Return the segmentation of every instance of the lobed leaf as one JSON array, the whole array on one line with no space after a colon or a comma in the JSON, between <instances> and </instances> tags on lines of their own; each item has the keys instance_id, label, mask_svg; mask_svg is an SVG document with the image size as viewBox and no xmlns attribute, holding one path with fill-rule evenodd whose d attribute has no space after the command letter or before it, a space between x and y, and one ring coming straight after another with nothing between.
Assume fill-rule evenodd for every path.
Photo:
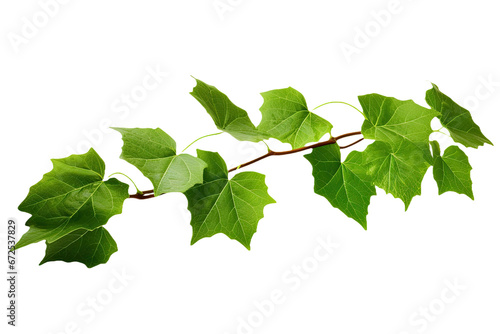
<instances>
[{"instance_id":1,"label":"lobed leaf","mask_svg":"<svg viewBox=\"0 0 500 334\"><path fill-rule=\"evenodd\" d=\"M344 162L341 162L341 154L338 144L334 144L315 148L314 148L310 154L304 156L313 165L314 187L314 191L318 194L324 197L335 207L339 209L349 217L354 219L365 229L367 229L367 222L366 218L371 196L376 195L375 188L371 180L367 175L366 166L363 164L362 153L355 151L351 152L347 157Z\"/></svg>"},{"instance_id":2,"label":"lobed leaf","mask_svg":"<svg viewBox=\"0 0 500 334\"><path fill-rule=\"evenodd\" d=\"M486 143L492 145L492 142L484 136L479 127L473 120L470 112L456 103L450 98L441 92L436 84L432 84L433 88L428 90L426 94L426 101L432 108L440 112L438 116L442 125L450 132L450 135L455 142L460 143L467 147L478 148Z\"/></svg>"},{"instance_id":3,"label":"lobed leaf","mask_svg":"<svg viewBox=\"0 0 500 334\"><path fill-rule=\"evenodd\" d=\"M233 104L226 95L221 92L215 87L207 84L195 78L197 84L190 94L198 100L212 118L218 129L227 132L235 138L241 141L247 141L258 142L269 137L267 134L257 130L255 126L250 119L246 111Z\"/></svg>"},{"instance_id":4,"label":"lobed leaf","mask_svg":"<svg viewBox=\"0 0 500 334\"><path fill-rule=\"evenodd\" d=\"M71 246L71 236L95 230L106 224L111 217L122 212L123 201L129 197L127 185L113 178L103 182L105 166L103 161L94 150L90 149L86 154L74 155L61 159L53 159L53 169L44 175L41 181L31 187L28 196L20 205L19 210L32 214L26 224L30 229L21 238L16 247L17 249L46 239L48 245L48 254L50 255L55 247ZM107 261L108 257L101 256L85 264L96 264L100 261ZM86 242L91 241L88 237L81 240L82 247L92 247Z\"/></svg>"},{"instance_id":5,"label":"lobed leaf","mask_svg":"<svg viewBox=\"0 0 500 334\"><path fill-rule=\"evenodd\" d=\"M470 175L472 168L469 163L467 155L457 146L449 146L441 157L439 143L433 140L432 144L434 156L433 171L434 178L438 186L438 190L440 195L448 191L452 191L461 194L465 194L473 200L472 181Z\"/></svg>"},{"instance_id":6,"label":"lobed leaf","mask_svg":"<svg viewBox=\"0 0 500 334\"><path fill-rule=\"evenodd\" d=\"M155 196L170 192L183 192L195 185L203 182L203 171L207 166L205 162L197 158L187 154L176 155L176 144L174 140L161 129L129 128L113 128L121 133L124 144L122 150L121 158L135 166L153 183Z\"/></svg>"},{"instance_id":7,"label":"lobed leaf","mask_svg":"<svg viewBox=\"0 0 500 334\"><path fill-rule=\"evenodd\" d=\"M262 120L257 128L275 138L285 143L290 143L294 149L301 147L308 143L319 141L321 137L331 131L332 125L328 121L309 111L305 99L302 94L293 88L287 88L268 91L261 94L264 99L264 103L260 109L262 113Z\"/></svg>"},{"instance_id":8,"label":"lobed leaf","mask_svg":"<svg viewBox=\"0 0 500 334\"><path fill-rule=\"evenodd\" d=\"M84 229L80 229L72 232L57 240L52 243L47 243L46 255L39 265L52 261L79 262L84 264L89 268L105 263L109 260L110 256L118 250L116 243L107 230L102 227L99 227L91 231Z\"/></svg>"},{"instance_id":9,"label":"lobed leaf","mask_svg":"<svg viewBox=\"0 0 500 334\"><path fill-rule=\"evenodd\" d=\"M423 157L430 163L432 161L429 146L429 136L433 131L430 125L431 120L440 114L438 112L422 107L410 100L402 101L391 97L387 97L377 94L371 94L358 97L362 106L366 119L362 126L362 133L365 138L385 142L395 147L399 147L402 140L413 145L423 153Z\"/></svg>"},{"instance_id":10,"label":"lobed leaf","mask_svg":"<svg viewBox=\"0 0 500 334\"><path fill-rule=\"evenodd\" d=\"M212 236L218 233L225 233L229 238L237 240L249 250L251 239L256 231L259 220L263 218L263 210L266 205L276 202L268 194L264 175L254 172L247 172L239 173L231 179L228 178L227 166L218 153L198 150L198 157L206 162L208 166L204 173L204 184L197 185L185 192L188 202L188 209L192 214L191 223L193 230L192 244L203 238Z\"/></svg>"},{"instance_id":11,"label":"lobed leaf","mask_svg":"<svg viewBox=\"0 0 500 334\"><path fill-rule=\"evenodd\" d=\"M366 167L368 176L372 178L374 184L379 187L390 193L396 198L400 198L404 203L407 210L413 197L421 194L421 184L424 176L430 165L424 158L422 151L417 149L409 141L400 141L397 146L393 146L387 143L380 141L376 141L368 146L363 153L363 163Z\"/></svg>"}]
</instances>

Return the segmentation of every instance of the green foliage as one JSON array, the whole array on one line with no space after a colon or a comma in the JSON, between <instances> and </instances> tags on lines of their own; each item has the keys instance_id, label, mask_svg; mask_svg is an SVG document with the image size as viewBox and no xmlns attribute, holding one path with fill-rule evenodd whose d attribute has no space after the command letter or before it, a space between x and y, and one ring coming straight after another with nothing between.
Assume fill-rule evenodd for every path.
<instances>
[{"instance_id":1,"label":"green foliage","mask_svg":"<svg viewBox=\"0 0 500 334\"><path fill-rule=\"evenodd\" d=\"M349 217L357 221L365 230L367 227L367 222L366 218L371 196L376 195L375 187L366 172L361 152L352 151L342 163L341 158L340 147L336 144L314 148L311 153L304 156L313 165L313 175L315 180L314 187L314 191L318 194L325 197L334 207L338 208Z\"/></svg>"},{"instance_id":2,"label":"green foliage","mask_svg":"<svg viewBox=\"0 0 500 334\"><path fill-rule=\"evenodd\" d=\"M384 142L376 141L368 146L363 153L363 159L367 174L371 177L373 183L380 188L391 194L396 198L400 198L405 205L405 209L407 210L413 197L421 194L421 183L426 172L429 166L428 162L424 159L420 151L414 149L413 145L406 141L400 141L399 144L394 146Z\"/></svg>"},{"instance_id":3,"label":"green foliage","mask_svg":"<svg viewBox=\"0 0 500 334\"><path fill-rule=\"evenodd\" d=\"M52 243L47 243L46 255L40 264L52 261L80 262L91 268L102 263L106 263L112 254L118 250L116 243L107 230L101 226L91 231L84 229L80 229L72 232L57 240Z\"/></svg>"},{"instance_id":4,"label":"green foliage","mask_svg":"<svg viewBox=\"0 0 500 334\"><path fill-rule=\"evenodd\" d=\"M154 189L129 195L128 186L114 178L104 180L105 164L93 148L84 154L53 160L54 168L32 187L19 209L32 215L25 224L30 228L15 247L19 248L44 240L48 246L41 264L52 261L81 262L89 268L107 262L118 247L104 226L113 215L121 213L124 200L128 198L147 199L171 192L183 193L187 198L193 232L191 244L221 232L249 249L253 237L264 214L264 207L276 201L269 195L264 175L254 172L240 172L240 169L268 157L291 154L313 149L305 158L311 163L314 182L314 192L326 198L331 204L366 229L369 204L378 187L402 200L407 211L413 198L421 193L422 180L431 165L440 194L451 191L473 198L471 170L467 155L457 146L447 147L442 156L438 142L429 140L432 130L430 123L436 116L448 130L455 141L467 147L477 147L490 142L474 122L469 112L455 103L435 86L427 92L426 99L431 109L423 107L410 100L404 101L376 94L360 96L359 100L365 120L359 132L352 132L320 142L321 137L331 133L332 125L326 120L310 112L302 94L292 88L274 90L263 93L262 120L257 128L251 121L246 111L233 104L227 96L214 87L198 81L191 94L201 103L213 120L217 128L230 134L237 140L258 142L271 137L292 145L292 150L280 152L269 150L265 155L229 170L219 153L199 150L196 157L186 154L177 154L176 142L161 129L115 128L122 135L123 143L121 158L135 166L152 182ZM358 134L371 141L363 151L352 151L342 160L341 152L342 147L337 144L337 139L349 137ZM234 170L237 174L230 178L228 174ZM293 165L286 169L293 175Z\"/></svg>"},{"instance_id":5,"label":"green foliage","mask_svg":"<svg viewBox=\"0 0 500 334\"><path fill-rule=\"evenodd\" d=\"M362 132L364 137L368 139L372 139L390 144L393 150L397 150L403 145L409 150L421 150L421 156L430 162L431 157L429 147L429 137L432 132L430 124L431 120L439 114L435 111L422 107L410 100L406 101L401 101L397 99L376 94L371 94L358 97L366 118L362 126Z\"/></svg>"},{"instance_id":6,"label":"green foliage","mask_svg":"<svg viewBox=\"0 0 500 334\"><path fill-rule=\"evenodd\" d=\"M460 106L447 96L441 92L437 86L433 83L433 88L427 91L426 96L427 103L434 109L440 112L438 116L442 125L449 131L451 136L455 142L460 143L467 147L477 148L485 143L493 145L490 140L483 135L478 125L473 120L470 112Z\"/></svg>"},{"instance_id":7,"label":"green foliage","mask_svg":"<svg viewBox=\"0 0 500 334\"><path fill-rule=\"evenodd\" d=\"M257 129L248 116L247 112L233 104L226 95L221 92L216 88L201 81L196 79L197 84L191 93L203 106L212 118L217 128L230 134L235 138L242 141L248 141L257 142L270 137Z\"/></svg>"},{"instance_id":8,"label":"green foliage","mask_svg":"<svg viewBox=\"0 0 500 334\"><path fill-rule=\"evenodd\" d=\"M460 194L464 194L473 199L472 182L470 175L472 168L469 163L467 155L457 146L449 146L444 152L443 156L441 156L439 143L433 140L432 144L434 156L433 171L433 176L437 183L439 192L440 195L448 191L452 191Z\"/></svg>"},{"instance_id":9,"label":"green foliage","mask_svg":"<svg viewBox=\"0 0 500 334\"><path fill-rule=\"evenodd\" d=\"M193 230L192 244L203 238L212 236L218 233L224 233L230 238L238 241L248 249L253 235L256 231L259 220L263 218L263 209L268 204L275 203L274 199L269 196L265 182L265 176L255 172L241 172L231 179L228 178L227 166L221 156L217 153L198 150L198 157L208 163L208 168L205 170L203 184L195 186L184 193L188 200L188 208L191 213L191 223Z\"/></svg>"},{"instance_id":10,"label":"green foliage","mask_svg":"<svg viewBox=\"0 0 500 334\"><path fill-rule=\"evenodd\" d=\"M258 129L285 143L290 143L293 149L301 147L308 143L317 141L324 135L331 131L332 125L324 119L309 111L305 99L302 94L293 88L288 88L269 91L261 94L264 99L264 103L260 109L262 113L262 120L258 127Z\"/></svg>"},{"instance_id":11,"label":"green foliage","mask_svg":"<svg viewBox=\"0 0 500 334\"><path fill-rule=\"evenodd\" d=\"M123 128L113 128L122 134L124 144L122 148L121 158L135 166L153 183L154 189L154 194L158 196L165 193L172 192L184 192L196 184L203 182L203 171L206 167L206 162L187 154L176 155L176 143L170 136L160 129L151 129L135 128L131 129Z\"/></svg>"},{"instance_id":12,"label":"green foliage","mask_svg":"<svg viewBox=\"0 0 500 334\"><path fill-rule=\"evenodd\" d=\"M122 212L123 201L129 197L128 190L129 186L113 178L103 182L105 166L103 161L94 150L90 149L86 154L78 155L72 155L63 159L53 159L53 170L44 175L41 181L32 186L26 199L20 204L19 209L32 215L26 224L30 228L16 245L16 249L44 240L48 243L47 256L51 259L52 250L60 247L64 241L66 236L76 231L91 231L105 224L113 216ZM58 259L72 261L71 255L67 258L60 255ZM81 242L93 242L88 238L84 238ZM89 247L92 245L84 243L81 247ZM93 261L99 261L96 257ZM54 246L50 245L59 242Z\"/></svg>"}]
</instances>

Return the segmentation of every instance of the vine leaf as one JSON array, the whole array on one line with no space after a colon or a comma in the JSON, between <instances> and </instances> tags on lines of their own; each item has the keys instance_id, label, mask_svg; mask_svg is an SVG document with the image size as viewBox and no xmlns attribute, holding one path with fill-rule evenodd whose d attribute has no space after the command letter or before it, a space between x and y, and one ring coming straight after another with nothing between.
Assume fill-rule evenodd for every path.
<instances>
[{"instance_id":1,"label":"vine leaf","mask_svg":"<svg viewBox=\"0 0 500 334\"><path fill-rule=\"evenodd\" d=\"M229 238L237 240L249 250L252 237L256 231L259 220L263 218L263 210L266 205L276 202L268 193L264 175L254 172L245 172L237 174L232 179L228 179L227 165L218 153L198 150L198 157L206 162L208 166L204 173L204 184L197 185L185 192L188 202L188 209L192 214L191 223L193 230L191 245L203 238L212 236L218 233L225 233Z\"/></svg>"},{"instance_id":2,"label":"vine leaf","mask_svg":"<svg viewBox=\"0 0 500 334\"><path fill-rule=\"evenodd\" d=\"M479 127L473 120L469 111L461 107L450 98L441 92L436 84L432 84L433 88L428 90L426 94L426 101L432 108L440 112L439 118L441 123L450 133L450 135L455 142L460 143L467 147L477 148L485 143L493 145L491 141L484 136Z\"/></svg>"},{"instance_id":3,"label":"vine leaf","mask_svg":"<svg viewBox=\"0 0 500 334\"><path fill-rule=\"evenodd\" d=\"M371 94L358 97L362 106L366 119L362 126L362 133L365 138L385 142L390 144L395 147L399 147L401 141L405 141L415 146L415 148L421 150L425 159L430 163L432 161L429 146L429 137L433 130L430 125L432 119L440 114L436 111L422 107L410 100L402 101L391 97L387 97L377 94Z\"/></svg>"},{"instance_id":4,"label":"vine leaf","mask_svg":"<svg viewBox=\"0 0 500 334\"><path fill-rule=\"evenodd\" d=\"M40 265L50 261L79 262L83 263L89 268L105 263L109 260L110 256L118 250L117 245L107 230L103 227L99 227L91 231L84 229L76 230L57 240L52 243L47 243L46 254Z\"/></svg>"},{"instance_id":5,"label":"vine leaf","mask_svg":"<svg viewBox=\"0 0 500 334\"><path fill-rule=\"evenodd\" d=\"M158 128L154 129L140 128L113 128L122 134L123 144L121 158L135 166L153 183L155 196L170 192L183 192L195 185L203 182L203 171L207 166L205 162L197 158L187 154L176 155L176 144L174 140L162 130Z\"/></svg>"},{"instance_id":6,"label":"vine leaf","mask_svg":"<svg viewBox=\"0 0 500 334\"><path fill-rule=\"evenodd\" d=\"M30 229L25 233L15 247L20 248L43 240L52 243L77 230L93 230L105 224L113 216L122 212L123 201L129 197L128 190L129 186L113 178L103 182L105 166L103 161L97 153L91 148L86 154L74 155L61 159L53 159L53 169L44 175L41 181L31 187L28 196L19 206L19 210L32 214L26 224Z\"/></svg>"},{"instance_id":7,"label":"vine leaf","mask_svg":"<svg viewBox=\"0 0 500 334\"><path fill-rule=\"evenodd\" d=\"M396 198L400 198L405 203L405 210L407 210L413 197L421 194L421 184L424 176L430 164L423 158L423 153L415 148L410 142L401 140L397 146L393 146L387 143L380 141L376 141L368 146L363 153L363 163L366 167L368 176L372 178L374 184L379 187L390 193Z\"/></svg>"},{"instance_id":8,"label":"vine leaf","mask_svg":"<svg viewBox=\"0 0 500 334\"><path fill-rule=\"evenodd\" d=\"M226 95L221 92L215 87L207 84L195 78L197 84L190 94L198 100L212 118L218 129L228 133L238 140L245 141L258 142L269 138L268 134L258 131L248 116L247 112L233 104Z\"/></svg>"},{"instance_id":9,"label":"vine leaf","mask_svg":"<svg viewBox=\"0 0 500 334\"><path fill-rule=\"evenodd\" d=\"M470 175L472 168L469 163L467 155L457 146L449 146L441 157L440 148L438 142L432 140L431 144L433 149L434 160L433 169L433 176L438 186L438 190L440 195L448 191L453 191L460 194L465 194L473 200L472 181Z\"/></svg>"},{"instance_id":10,"label":"vine leaf","mask_svg":"<svg viewBox=\"0 0 500 334\"><path fill-rule=\"evenodd\" d=\"M318 194L324 197L335 207L339 209L347 216L354 219L365 229L367 229L367 222L366 218L371 196L376 195L375 187L366 173L366 169L363 163L362 153L353 150L347 157L344 162L341 162L341 154L338 144L335 144L314 148L311 153L304 156L313 165L314 187L314 191Z\"/></svg>"},{"instance_id":11,"label":"vine leaf","mask_svg":"<svg viewBox=\"0 0 500 334\"><path fill-rule=\"evenodd\" d=\"M331 131L332 125L328 121L309 111L304 97L300 92L290 87L288 88L268 91L261 94L264 99L264 103L260 109L262 113L262 120L258 127L258 129L285 143L290 143L293 149L301 147L308 143L319 141L320 138Z\"/></svg>"}]
</instances>

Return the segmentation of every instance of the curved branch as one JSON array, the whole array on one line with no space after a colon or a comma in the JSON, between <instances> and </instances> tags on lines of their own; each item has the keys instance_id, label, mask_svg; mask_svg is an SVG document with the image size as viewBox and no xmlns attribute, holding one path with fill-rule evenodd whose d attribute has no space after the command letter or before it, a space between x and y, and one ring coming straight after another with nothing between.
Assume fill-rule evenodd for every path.
<instances>
[{"instance_id":1,"label":"curved branch","mask_svg":"<svg viewBox=\"0 0 500 334\"><path fill-rule=\"evenodd\" d=\"M331 137L329 140L303 147L286 151L275 152L271 150L266 154L255 159L228 170L229 173L250 165L271 156L276 156L287 155L292 154L311 149L336 143L339 140L348 137L357 135L361 135L361 132L352 132L341 135L337 137ZM340 148L346 148L351 146L361 141L363 138L347 146Z\"/></svg>"},{"instance_id":2,"label":"curved branch","mask_svg":"<svg viewBox=\"0 0 500 334\"><path fill-rule=\"evenodd\" d=\"M339 146L340 149L345 149L357 144L362 141L363 141L364 138L360 138L362 139L357 140L354 142L350 144L343 146Z\"/></svg>"},{"instance_id":3,"label":"curved branch","mask_svg":"<svg viewBox=\"0 0 500 334\"><path fill-rule=\"evenodd\" d=\"M343 134L336 137L332 137L326 141L320 142L299 148L286 151L278 151L278 152L270 150L265 154L257 158L230 169L227 171L230 173L237 170L255 163L271 156L279 156L292 154L315 148L333 144L342 139L345 138L358 135L362 135L360 131ZM154 190L143 191L143 194L138 194L130 195L129 198L133 198L142 200L144 199L155 198ZM362 138L348 145L344 146L339 146L341 150L352 146L362 141L365 138Z\"/></svg>"},{"instance_id":4,"label":"curved branch","mask_svg":"<svg viewBox=\"0 0 500 334\"><path fill-rule=\"evenodd\" d=\"M153 194L149 195L139 194L132 194L134 195L130 195L129 198L133 198L141 200L157 197Z\"/></svg>"},{"instance_id":5,"label":"curved branch","mask_svg":"<svg viewBox=\"0 0 500 334\"><path fill-rule=\"evenodd\" d=\"M146 190L148 191L143 191L142 194L138 193L134 194L129 196L129 198L141 199L148 199L154 197L154 190ZM148 195L149 194L151 195Z\"/></svg>"}]
</instances>

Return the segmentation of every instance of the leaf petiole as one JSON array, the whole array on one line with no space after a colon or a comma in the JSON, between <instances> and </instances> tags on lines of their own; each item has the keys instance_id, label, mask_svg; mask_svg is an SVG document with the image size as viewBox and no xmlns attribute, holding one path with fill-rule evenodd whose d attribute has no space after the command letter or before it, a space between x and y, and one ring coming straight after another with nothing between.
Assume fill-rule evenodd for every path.
<instances>
[{"instance_id":1,"label":"leaf petiole","mask_svg":"<svg viewBox=\"0 0 500 334\"><path fill-rule=\"evenodd\" d=\"M442 128L438 130L433 130L434 133L439 133L443 135L447 136L451 138L452 137L448 134L441 131L441 129L444 129Z\"/></svg>"},{"instance_id":2,"label":"leaf petiole","mask_svg":"<svg viewBox=\"0 0 500 334\"><path fill-rule=\"evenodd\" d=\"M135 183L130 177L123 173L119 172L115 172L108 176L110 177L114 175L118 175L116 174L122 175L129 179L132 183L136 189L137 193L137 194L142 195L143 193L143 192L139 190Z\"/></svg>"},{"instance_id":3,"label":"leaf petiole","mask_svg":"<svg viewBox=\"0 0 500 334\"><path fill-rule=\"evenodd\" d=\"M183 152L187 150L187 149L198 141L207 137L218 135L222 134L224 132L219 132L217 133L209 134L201 137L195 140L185 148L181 151Z\"/></svg>"},{"instance_id":4,"label":"leaf petiole","mask_svg":"<svg viewBox=\"0 0 500 334\"><path fill-rule=\"evenodd\" d=\"M347 103L348 102L336 101L331 101L333 102L328 102L320 105L314 108L313 110L315 110L323 106L330 104L343 104L349 106L354 109L358 111L366 120L367 118L363 112L359 109L351 104Z\"/></svg>"},{"instance_id":5,"label":"leaf petiole","mask_svg":"<svg viewBox=\"0 0 500 334\"><path fill-rule=\"evenodd\" d=\"M266 146L268 150L269 153L271 150L268 144L263 140L262 141Z\"/></svg>"}]
</instances>

